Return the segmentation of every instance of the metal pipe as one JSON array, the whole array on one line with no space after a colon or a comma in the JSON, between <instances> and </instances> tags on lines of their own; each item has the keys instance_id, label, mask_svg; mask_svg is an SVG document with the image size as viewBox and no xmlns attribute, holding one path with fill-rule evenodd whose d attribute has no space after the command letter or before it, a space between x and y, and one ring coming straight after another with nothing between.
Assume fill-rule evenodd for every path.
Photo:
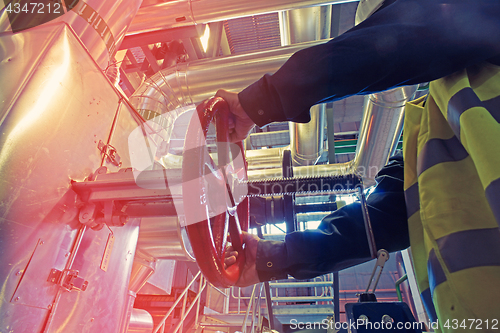
<instances>
[{"instance_id":1,"label":"metal pipe","mask_svg":"<svg viewBox=\"0 0 500 333\"><path fill-rule=\"evenodd\" d=\"M200 298L198 298L197 302L196 300L196 306L195 320L194 322L196 326L198 324L199 313L200 311ZM204 289L206 285L206 282L204 282L204 276L201 276L199 286L198 294L201 294ZM198 327L194 327L196 328Z\"/></svg>"},{"instance_id":2,"label":"metal pipe","mask_svg":"<svg viewBox=\"0 0 500 333\"><path fill-rule=\"evenodd\" d=\"M307 123L289 123L290 135L290 148L292 155L292 160L294 165L300 166L315 165L324 152L324 143L325 115L325 104L321 104L319 105L314 105L310 110L311 120Z\"/></svg>"},{"instance_id":3,"label":"metal pipe","mask_svg":"<svg viewBox=\"0 0 500 333\"><path fill-rule=\"evenodd\" d=\"M356 160L352 167L354 171L365 179L370 180L372 184L375 176L387 162L389 157L394 153L402 130L404 110L405 105L414 95L417 89L418 85L413 85L389 90L366 96L362 122L356 152Z\"/></svg>"},{"instance_id":4,"label":"metal pipe","mask_svg":"<svg viewBox=\"0 0 500 333\"><path fill-rule=\"evenodd\" d=\"M162 30L204 23L208 23L241 17L288 10L295 8L311 7L325 4L324 0L278 0L268 1L264 0L248 1L218 0L204 1L180 0L182 1L172 1L157 3L151 6L141 7L134 19L127 33L129 35L158 30ZM327 3L334 4L353 2L353 0L331 0Z\"/></svg>"},{"instance_id":5,"label":"metal pipe","mask_svg":"<svg viewBox=\"0 0 500 333\"><path fill-rule=\"evenodd\" d=\"M141 309L133 308L132 311L128 328L127 333L151 333L154 325L152 316L148 311Z\"/></svg>"},{"instance_id":6,"label":"metal pipe","mask_svg":"<svg viewBox=\"0 0 500 333\"><path fill-rule=\"evenodd\" d=\"M327 42L326 40L312 42L304 43L291 46L278 48L232 56L204 59L186 63L181 63L158 72L143 83L130 98L132 105L139 111L147 110L162 114L173 110L179 107L198 103L212 96L219 88L234 91L239 91L260 78L263 73L272 73L279 69L293 53L302 49Z\"/></svg>"},{"instance_id":7,"label":"metal pipe","mask_svg":"<svg viewBox=\"0 0 500 333\"><path fill-rule=\"evenodd\" d=\"M407 280L407 276L406 274L396 281L395 286L397 294L398 300L400 302L402 302L403 301L401 291L400 284Z\"/></svg>"},{"instance_id":8,"label":"metal pipe","mask_svg":"<svg viewBox=\"0 0 500 333\"><path fill-rule=\"evenodd\" d=\"M284 12L279 16L280 22L280 30L282 37L282 46L305 42L330 38L331 22L331 5L320 6L296 9ZM311 120L307 123L289 123L290 141L290 147L292 159L294 165L314 165L322 155L323 149L325 121L325 104L311 106L310 112Z\"/></svg>"},{"instance_id":9,"label":"metal pipe","mask_svg":"<svg viewBox=\"0 0 500 333\"><path fill-rule=\"evenodd\" d=\"M281 296L279 297L273 297L272 300L274 302L332 302L332 296L325 296L327 297L321 296Z\"/></svg>"},{"instance_id":10,"label":"metal pipe","mask_svg":"<svg viewBox=\"0 0 500 333\"><path fill-rule=\"evenodd\" d=\"M55 20L51 20L49 24L59 21L63 21L69 24L78 36L100 68L104 70L111 64L115 52L123 40L125 33L131 24L133 19L138 11L143 0L112 0L107 1L99 0L86 0L84 1L72 1L77 3L73 9L68 11ZM5 10L0 13L0 31L11 31L10 21Z\"/></svg>"},{"instance_id":11,"label":"metal pipe","mask_svg":"<svg viewBox=\"0 0 500 333\"><path fill-rule=\"evenodd\" d=\"M142 219L139 234L137 245L138 249L150 256L157 259L168 259L184 261L195 261L191 251L190 243L187 240L187 234L185 228L180 226L180 222L178 216L165 216L163 217L151 217Z\"/></svg>"},{"instance_id":12,"label":"metal pipe","mask_svg":"<svg viewBox=\"0 0 500 333\"><path fill-rule=\"evenodd\" d=\"M171 111L178 107L200 102L211 96L220 88L238 92L261 77L262 73L274 73L292 54L301 49L326 42L323 40L298 44L291 46L233 56L201 60L188 63L181 63L174 67L160 71L142 84L130 99L133 106L139 110L148 110L160 114ZM350 174L360 174L366 187L373 185L375 175L387 161L399 136L402 123L404 104L415 94L416 86L408 86L367 96L355 158L347 163L324 165L298 166L294 168L294 176L320 176ZM254 153L260 167L268 167L264 169L253 170L255 166L249 163L248 178L254 180L282 177L281 163L276 163L281 150L268 150L270 154L268 165L264 157L268 152Z\"/></svg>"},{"instance_id":13,"label":"metal pipe","mask_svg":"<svg viewBox=\"0 0 500 333\"><path fill-rule=\"evenodd\" d=\"M252 292L250 298L250 300L247 306L247 308L244 318L241 331L245 333L246 331L248 317L250 313L250 310L253 305L255 294L256 289L259 284L257 284L253 286Z\"/></svg>"},{"instance_id":14,"label":"metal pipe","mask_svg":"<svg viewBox=\"0 0 500 333\"><path fill-rule=\"evenodd\" d=\"M134 262L132 266L132 271L130 275L129 290L136 294L144 286L151 275L155 272L156 266L156 259L150 257L139 250L137 250L134 257Z\"/></svg>"},{"instance_id":15,"label":"metal pipe","mask_svg":"<svg viewBox=\"0 0 500 333\"><path fill-rule=\"evenodd\" d=\"M298 288L315 287L313 288L320 287L331 287L332 284L331 281L308 281L306 282L277 282L269 283L270 288Z\"/></svg>"}]
</instances>

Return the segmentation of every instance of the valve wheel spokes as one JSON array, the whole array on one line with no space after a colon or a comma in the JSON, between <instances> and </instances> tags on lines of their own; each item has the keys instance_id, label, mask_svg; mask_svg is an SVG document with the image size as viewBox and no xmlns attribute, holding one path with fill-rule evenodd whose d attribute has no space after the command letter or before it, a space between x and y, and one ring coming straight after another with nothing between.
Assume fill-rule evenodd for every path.
<instances>
[{"instance_id":1,"label":"valve wheel spokes","mask_svg":"<svg viewBox=\"0 0 500 333\"><path fill-rule=\"evenodd\" d=\"M247 180L246 165L242 143L234 144L229 142L229 134L228 123L229 111L227 103L221 98L213 98L200 104L193 115L189 124L185 139L182 169L182 189L186 227L191 246L198 265L205 276L214 286L227 287L235 284L239 277L245 260L242 246L242 230L247 230L249 214L248 200L246 196L246 186L242 182ZM224 263L225 252L228 236L233 247L238 253L236 263L225 268ZM211 144L207 138L210 125L215 119L216 135L215 145ZM217 146L217 154L210 154L213 146ZM211 156L216 156L216 162Z\"/></svg>"}]
</instances>

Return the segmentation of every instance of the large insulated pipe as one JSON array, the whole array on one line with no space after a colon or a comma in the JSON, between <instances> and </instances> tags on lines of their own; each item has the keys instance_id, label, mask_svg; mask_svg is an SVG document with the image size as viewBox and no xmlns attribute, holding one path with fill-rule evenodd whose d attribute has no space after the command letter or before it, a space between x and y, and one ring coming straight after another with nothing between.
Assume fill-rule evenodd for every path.
<instances>
[{"instance_id":1,"label":"large insulated pipe","mask_svg":"<svg viewBox=\"0 0 500 333\"><path fill-rule=\"evenodd\" d=\"M155 1L153 5L142 7L136 16L127 34L134 34L157 30L161 30L192 25L202 23L206 23L219 21L246 16L289 10L294 8L309 7L325 4L325 0L275 0L271 1L265 0L244 1L224 0L182 0L162 2ZM336 4L352 2L355 0L332 0L327 3Z\"/></svg>"},{"instance_id":2,"label":"large insulated pipe","mask_svg":"<svg viewBox=\"0 0 500 333\"><path fill-rule=\"evenodd\" d=\"M325 42L324 40L297 44L279 48L233 56L205 59L187 63L181 63L174 67L165 69L155 74L141 85L129 100L138 111L151 111L160 115L180 107L200 102L213 95L219 88L238 91L260 78L263 73L273 73L294 53L298 50ZM376 147L391 147L394 141L396 126L387 124L401 124L404 104L416 92L416 85L397 89L401 92L389 91L372 95L369 99L377 103L366 103L359 137L356 157L351 162L329 165L298 166L294 168L294 175L313 176L360 173L365 176L365 186L372 185L374 176L387 160L390 151L375 154L370 151ZM254 180L281 177L281 150L260 150L249 154L249 179ZM252 159L256 159L263 168L258 170L251 170Z\"/></svg>"},{"instance_id":3,"label":"large insulated pipe","mask_svg":"<svg viewBox=\"0 0 500 333\"><path fill-rule=\"evenodd\" d=\"M130 98L131 102L138 111L150 111L160 114L171 111L179 107L198 103L212 96L219 89L239 91L260 78L265 73L274 73L294 53L302 49L323 43L328 40L322 40L266 50L231 56L206 59L185 63L181 63L158 72L145 81Z\"/></svg>"},{"instance_id":4,"label":"large insulated pipe","mask_svg":"<svg viewBox=\"0 0 500 333\"><path fill-rule=\"evenodd\" d=\"M279 17L280 21L281 42L283 46L299 43L330 38L331 22L331 5L295 9L281 12ZM326 104L313 105L310 110L311 119L307 124L289 122L290 148L293 165L314 165L321 156L323 152L325 121L326 116L325 109Z\"/></svg>"},{"instance_id":5,"label":"large insulated pipe","mask_svg":"<svg viewBox=\"0 0 500 333\"><path fill-rule=\"evenodd\" d=\"M154 326L152 315L148 311L141 309L133 308L131 313L130 320L127 331L127 333L152 333Z\"/></svg>"},{"instance_id":6,"label":"large insulated pipe","mask_svg":"<svg viewBox=\"0 0 500 333\"><path fill-rule=\"evenodd\" d=\"M53 21L49 21L49 24L58 21L63 21L69 24L73 29L101 69L106 69L112 62L111 60L122 41L133 19L138 11L143 0L75 0L71 2L66 1L67 6L75 3L75 6L57 19ZM2 32L11 30L10 24L6 10L1 13L0 20L0 31Z\"/></svg>"},{"instance_id":7,"label":"large insulated pipe","mask_svg":"<svg viewBox=\"0 0 500 333\"><path fill-rule=\"evenodd\" d=\"M352 167L356 170L358 174L369 180L373 180L377 173L387 162L390 156L394 154L399 139L402 131L405 103L412 99L417 89L418 85L414 85L394 89L369 95L365 99L365 103L360 133L357 145L355 162Z\"/></svg>"}]
</instances>

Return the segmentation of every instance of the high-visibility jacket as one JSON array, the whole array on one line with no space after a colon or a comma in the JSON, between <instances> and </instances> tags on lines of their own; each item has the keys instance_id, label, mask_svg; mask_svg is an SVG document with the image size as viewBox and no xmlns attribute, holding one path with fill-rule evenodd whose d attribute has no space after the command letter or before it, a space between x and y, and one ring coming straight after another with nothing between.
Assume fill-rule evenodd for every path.
<instances>
[{"instance_id":1,"label":"high-visibility jacket","mask_svg":"<svg viewBox=\"0 0 500 333\"><path fill-rule=\"evenodd\" d=\"M489 331L500 327L500 99L500 67L484 63L431 82L428 95L408 104L405 111L404 140L405 179L404 184L408 215L411 249L416 275L422 298L432 321L439 319L440 329L445 332L456 331Z\"/></svg>"}]
</instances>

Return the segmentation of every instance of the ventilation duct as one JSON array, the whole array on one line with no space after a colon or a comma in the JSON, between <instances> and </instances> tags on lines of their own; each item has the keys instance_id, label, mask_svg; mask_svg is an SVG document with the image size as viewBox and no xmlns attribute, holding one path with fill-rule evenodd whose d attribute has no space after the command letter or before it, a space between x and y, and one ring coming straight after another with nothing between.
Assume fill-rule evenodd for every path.
<instances>
[{"instance_id":1,"label":"ventilation duct","mask_svg":"<svg viewBox=\"0 0 500 333\"><path fill-rule=\"evenodd\" d=\"M288 45L305 42L330 38L331 24L331 5L296 9L280 13L280 28L282 40L282 45ZM324 104L314 105L310 110L311 120L307 123L289 123L290 147L293 165L312 165L316 163L323 153L323 147L326 112L325 114L326 105Z\"/></svg>"},{"instance_id":2,"label":"ventilation duct","mask_svg":"<svg viewBox=\"0 0 500 333\"><path fill-rule=\"evenodd\" d=\"M49 21L49 24L60 21L63 21L70 25L87 49L89 53L103 71L110 65L116 51L123 40L124 36L137 12L143 0L116 0L112 1L94 0L79 0L72 3L77 3L74 8L53 21ZM1 13L0 20L0 31L11 31L9 19L5 10Z\"/></svg>"},{"instance_id":3,"label":"ventilation duct","mask_svg":"<svg viewBox=\"0 0 500 333\"><path fill-rule=\"evenodd\" d=\"M159 115L173 110L180 107L198 103L214 95L219 88L234 91L239 91L260 78L265 73L273 73L295 52L305 48L327 42L323 40L290 46L231 56L206 59L185 63L180 63L175 66L163 70L152 76L143 83L129 99L139 112L151 111Z\"/></svg>"},{"instance_id":4,"label":"ventilation duct","mask_svg":"<svg viewBox=\"0 0 500 333\"><path fill-rule=\"evenodd\" d=\"M324 4L325 2L321 0L275 0L271 1L265 0L245 1L223 0L199 0L197 1L185 0L179 1L170 1L142 7L136 16L127 34L131 35L156 30L162 30L185 26L219 21L253 15L289 10L294 8L311 7ZM354 2L348 0L333 0L328 3L335 4Z\"/></svg>"}]
</instances>

